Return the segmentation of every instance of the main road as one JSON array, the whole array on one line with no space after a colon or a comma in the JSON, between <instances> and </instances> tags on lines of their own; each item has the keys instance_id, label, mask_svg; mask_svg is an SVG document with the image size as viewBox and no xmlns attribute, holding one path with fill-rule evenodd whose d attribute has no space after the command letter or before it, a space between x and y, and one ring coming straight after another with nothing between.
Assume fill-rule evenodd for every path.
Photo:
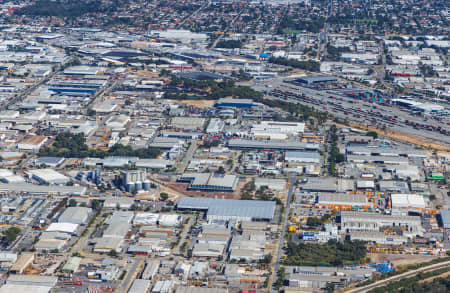
<instances>
[{"instance_id":1,"label":"main road","mask_svg":"<svg viewBox=\"0 0 450 293\"><path fill-rule=\"evenodd\" d=\"M284 246L285 242L285 237L288 223L289 219L289 213L291 202L292 201L297 177L291 175L289 178L289 188L288 195L286 201L286 205L283 216L282 229L280 234L278 247L275 258L274 269L272 275L272 280L276 280L280 267L280 262L282 254L282 250ZM275 290L271 290L271 292L278 292Z\"/></svg>"}]
</instances>

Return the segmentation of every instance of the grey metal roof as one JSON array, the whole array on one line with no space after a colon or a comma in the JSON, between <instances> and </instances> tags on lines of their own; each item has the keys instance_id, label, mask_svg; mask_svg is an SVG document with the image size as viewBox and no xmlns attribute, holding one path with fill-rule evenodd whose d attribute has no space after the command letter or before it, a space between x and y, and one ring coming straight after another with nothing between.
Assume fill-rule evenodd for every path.
<instances>
[{"instance_id":1,"label":"grey metal roof","mask_svg":"<svg viewBox=\"0 0 450 293\"><path fill-rule=\"evenodd\" d=\"M304 158L320 159L320 154L316 152L303 152L293 151L289 151L287 152L286 153L286 157Z\"/></svg>"},{"instance_id":2,"label":"grey metal roof","mask_svg":"<svg viewBox=\"0 0 450 293\"><path fill-rule=\"evenodd\" d=\"M450 229L450 210L442 210L440 214L441 214L442 224L443 222L443 227L446 229Z\"/></svg>"},{"instance_id":3,"label":"grey metal roof","mask_svg":"<svg viewBox=\"0 0 450 293\"><path fill-rule=\"evenodd\" d=\"M241 217L246 217L266 219L273 219L275 208L275 201L242 200L208 198L204 198L184 197L177 204L178 208L185 209L187 208L192 209L208 209L208 216L212 215L217 216Z\"/></svg>"},{"instance_id":4,"label":"grey metal roof","mask_svg":"<svg viewBox=\"0 0 450 293\"><path fill-rule=\"evenodd\" d=\"M246 148L265 149L269 149L292 150L302 150L307 149L312 150L316 150L320 147L318 144L306 143L294 141L274 141L258 140L254 140L237 139L228 141L228 146L232 148Z\"/></svg>"}]
</instances>

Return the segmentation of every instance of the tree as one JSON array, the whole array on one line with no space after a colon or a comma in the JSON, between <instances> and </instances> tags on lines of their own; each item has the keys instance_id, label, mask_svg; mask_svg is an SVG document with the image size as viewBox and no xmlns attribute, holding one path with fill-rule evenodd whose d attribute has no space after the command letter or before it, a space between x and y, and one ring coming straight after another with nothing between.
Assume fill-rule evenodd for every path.
<instances>
[{"instance_id":1,"label":"tree","mask_svg":"<svg viewBox=\"0 0 450 293\"><path fill-rule=\"evenodd\" d=\"M217 173L222 174L226 173L225 172L224 167L223 166L219 166Z\"/></svg>"},{"instance_id":2,"label":"tree","mask_svg":"<svg viewBox=\"0 0 450 293\"><path fill-rule=\"evenodd\" d=\"M373 137L375 139L379 138L378 137L378 133L374 131L369 131L371 132L367 132L366 135L367 136Z\"/></svg>"},{"instance_id":3,"label":"tree","mask_svg":"<svg viewBox=\"0 0 450 293\"><path fill-rule=\"evenodd\" d=\"M108 255L112 257L117 257L117 253L115 249L114 251L113 249L109 251Z\"/></svg>"},{"instance_id":4,"label":"tree","mask_svg":"<svg viewBox=\"0 0 450 293\"><path fill-rule=\"evenodd\" d=\"M75 199L70 199L69 203L69 207L76 207L77 205L77 203Z\"/></svg>"},{"instance_id":5,"label":"tree","mask_svg":"<svg viewBox=\"0 0 450 293\"><path fill-rule=\"evenodd\" d=\"M335 290L335 285L333 283L329 282L327 282L325 287L324 289L326 293L333 293Z\"/></svg>"},{"instance_id":6,"label":"tree","mask_svg":"<svg viewBox=\"0 0 450 293\"><path fill-rule=\"evenodd\" d=\"M163 192L160 193L160 198L164 201L166 201L168 199L169 195L167 193Z\"/></svg>"},{"instance_id":7,"label":"tree","mask_svg":"<svg viewBox=\"0 0 450 293\"><path fill-rule=\"evenodd\" d=\"M96 199L94 199L93 201L92 199L91 205L92 209L96 210L96 211L100 210L101 206L100 202Z\"/></svg>"},{"instance_id":8,"label":"tree","mask_svg":"<svg viewBox=\"0 0 450 293\"><path fill-rule=\"evenodd\" d=\"M4 236L4 240L8 245L16 240L17 236L21 231L21 229L16 227L11 227L4 231L3 232Z\"/></svg>"}]
</instances>

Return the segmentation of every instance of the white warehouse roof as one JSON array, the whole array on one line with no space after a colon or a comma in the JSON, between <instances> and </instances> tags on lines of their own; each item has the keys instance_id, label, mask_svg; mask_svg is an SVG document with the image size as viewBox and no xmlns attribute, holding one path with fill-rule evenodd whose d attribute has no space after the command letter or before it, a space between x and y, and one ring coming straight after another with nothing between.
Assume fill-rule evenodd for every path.
<instances>
[{"instance_id":1,"label":"white warehouse roof","mask_svg":"<svg viewBox=\"0 0 450 293\"><path fill-rule=\"evenodd\" d=\"M392 203L392 207L395 208L425 208L426 204L423 196L422 195L414 194L392 194L391 197Z\"/></svg>"}]
</instances>

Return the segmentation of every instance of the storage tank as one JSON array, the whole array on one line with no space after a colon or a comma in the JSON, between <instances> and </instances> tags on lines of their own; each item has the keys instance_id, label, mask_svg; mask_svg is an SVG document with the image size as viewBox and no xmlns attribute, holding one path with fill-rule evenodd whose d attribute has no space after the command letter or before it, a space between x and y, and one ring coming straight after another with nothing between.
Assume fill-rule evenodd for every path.
<instances>
[{"instance_id":1,"label":"storage tank","mask_svg":"<svg viewBox=\"0 0 450 293\"><path fill-rule=\"evenodd\" d=\"M139 191L143 189L143 185L141 181L138 181L135 183L135 187L136 191Z\"/></svg>"},{"instance_id":2,"label":"storage tank","mask_svg":"<svg viewBox=\"0 0 450 293\"><path fill-rule=\"evenodd\" d=\"M136 185L132 183L128 183L127 185L126 183L126 191L128 192L132 192L134 190L135 186Z\"/></svg>"},{"instance_id":3,"label":"storage tank","mask_svg":"<svg viewBox=\"0 0 450 293\"><path fill-rule=\"evenodd\" d=\"M144 181L143 184L143 189L147 191L149 191L151 187L151 185L150 181Z\"/></svg>"}]
</instances>

